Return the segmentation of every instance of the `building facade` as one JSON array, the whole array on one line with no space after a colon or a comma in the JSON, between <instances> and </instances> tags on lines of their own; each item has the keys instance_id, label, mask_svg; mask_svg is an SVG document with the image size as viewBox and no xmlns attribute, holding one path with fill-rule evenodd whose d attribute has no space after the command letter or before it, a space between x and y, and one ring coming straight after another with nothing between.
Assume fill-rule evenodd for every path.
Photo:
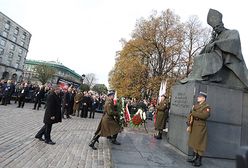
<instances>
[{"instance_id":1,"label":"building facade","mask_svg":"<svg viewBox=\"0 0 248 168\"><path fill-rule=\"evenodd\" d=\"M78 74L74 71L70 69L62 64L58 62L50 61L50 62L34 60L26 60L24 68L24 73L23 80L29 82L33 83L40 84L40 83L36 77L35 66L42 64L46 64L46 65L55 69L55 74L52 79L49 80L48 83L55 84L62 84L79 86L81 82L82 78L81 75Z\"/></svg>"},{"instance_id":2,"label":"building facade","mask_svg":"<svg viewBox=\"0 0 248 168\"><path fill-rule=\"evenodd\" d=\"M23 77L24 64L25 64L27 54L31 37L31 34L25 29L18 24L2 13L0 11L0 79L9 79L17 81L21 81Z\"/></svg>"}]
</instances>

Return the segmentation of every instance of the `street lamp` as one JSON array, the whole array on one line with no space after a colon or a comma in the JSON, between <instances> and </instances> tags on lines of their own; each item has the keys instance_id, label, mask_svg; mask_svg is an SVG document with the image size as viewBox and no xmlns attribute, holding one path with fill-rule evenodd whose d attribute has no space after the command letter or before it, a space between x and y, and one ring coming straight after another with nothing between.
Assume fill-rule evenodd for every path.
<instances>
[{"instance_id":1,"label":"street lamp","mask_svg":"<svg viewBox=\"0 0 248 168\"><path fill-rule=\"evenodd\" d=\"M82 85L85 78L86 75L84 74L80 77L82 77L81 80Z\"/></svg>"}]
</instances>

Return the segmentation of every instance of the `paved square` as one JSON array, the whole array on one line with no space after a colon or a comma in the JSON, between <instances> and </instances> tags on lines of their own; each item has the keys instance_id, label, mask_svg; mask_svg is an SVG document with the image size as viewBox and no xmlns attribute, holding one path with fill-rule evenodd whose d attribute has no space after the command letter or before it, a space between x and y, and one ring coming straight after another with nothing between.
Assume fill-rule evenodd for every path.
<instances>
[{"instance_id":1,"label":"paved square","mask_svg":"<svg viewBox=\"0 0 248 168\"><path fill-rule=\"evenodd\" d=\"M6 106L0 106L0 167L3 168L46 168L44 167L53 168L79 168L83 167L88 168L107 168L111 167L111 155L109 143L106 138L100 138L100 143L96 146L100 149L93 151L88 145L99 122L101 114L96 114L96 119L82 118L74 117L71 119L66 119L61 122L63 123L54 124L52 130L51 136L52 140L56 142L56 145L48 145L43 142L36 139L34 137L37 132L43 125L44 109L38 110L32 110L34 104L26 103L24 108L16 108L17 104L13 104Z\"/></svg>"}]
</instances>

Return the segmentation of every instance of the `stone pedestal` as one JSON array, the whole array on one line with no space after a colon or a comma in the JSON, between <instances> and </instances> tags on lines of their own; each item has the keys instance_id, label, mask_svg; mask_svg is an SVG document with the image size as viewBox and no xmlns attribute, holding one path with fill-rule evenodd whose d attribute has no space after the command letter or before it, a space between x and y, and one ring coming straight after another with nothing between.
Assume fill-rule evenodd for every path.
<instances>
[{"instance_id":1,"label":"stone pedestal","mask_svg":"<svg viewBox=\"0 0 248 168\"><path fill-rule=\"evenodd\" d=\"M170 112L169 125L169 132L168 134L169 142L184 153L190 155L192 151L188 147L187 143L188 139L188 134L186 131L187 124L186 126L187 117L193 105L196 101L196 97L200 91L206 92L208 96L207 101L211 108L211 117L207 120L208 134L208 144L207 149L204 155L209 157L224 158L235 159L235 156L238 151L239 147L243 145L248 145L248 93L242 90L223 86L211 83L195 82L197 81L184 84L179 84L175 85L172 89L172 95Z\"/></svg>"}]
</instances>

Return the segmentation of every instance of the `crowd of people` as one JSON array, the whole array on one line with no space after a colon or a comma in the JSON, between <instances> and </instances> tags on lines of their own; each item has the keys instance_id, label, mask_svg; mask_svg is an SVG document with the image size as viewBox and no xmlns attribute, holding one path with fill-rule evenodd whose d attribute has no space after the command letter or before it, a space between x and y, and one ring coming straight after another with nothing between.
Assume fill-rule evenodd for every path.
<instances>
[{"instance_id":1,"label":"crowd of people","mask_svg":"<svg viewBox=\"0 0 248 168\"><path fill-rule=\"evenodd\" d=\"M82 92L81 90L72 86L60 88L59 97L61 100L62 118L71 118L71 116L75 116L85 118L89 117L90 118L95 118L95 110L102 111L103 107L105 100L106 95L100 95L92 91L86 92L88 91ZM25 102L29 102L34 103L33 110L39 110L44 103L44 108L46 108L47 97L53 88L48 86L43 85L29 84L24 82L22 83L16 83L10 80L0 80L0 100L1 104L6 106L12 103L9 101L13 100L16 103L18 108L24 108Z\"/></svg>"}]
</instances>

